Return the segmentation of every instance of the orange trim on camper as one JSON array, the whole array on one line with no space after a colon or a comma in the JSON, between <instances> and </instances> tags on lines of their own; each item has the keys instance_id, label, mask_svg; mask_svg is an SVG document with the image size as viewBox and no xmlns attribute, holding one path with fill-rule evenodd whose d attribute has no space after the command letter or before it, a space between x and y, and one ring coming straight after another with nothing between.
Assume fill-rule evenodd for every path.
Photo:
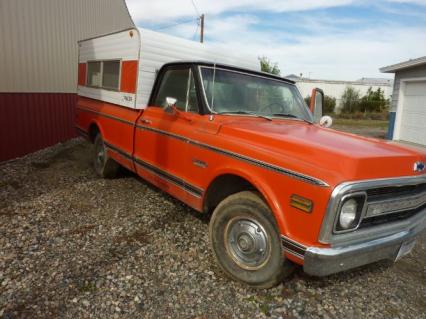
<instances>
[{"instance_id":1,"label":"orange trim on camper","mask_svg":"<svg viewBox=\"0 0 426 319\"><path fill-rule=\"evenodd\" d=\"M130 93L136 93L137 80L138 66L138 61L131 60L133 61L123 61L122 63L121 76L121 85L120 90L121 92Z\"/></svg>"},{"instance_id":2,"label":"orange trim on camper","mask_svg":"<svg viewBox=\"0 0 426 319\"><path fill-rule=\"evenodd\" d=\"M78 68L78 85L83 86L87 85L86 84L86 63L79 63Z\"/></svg>"}]
</instances>

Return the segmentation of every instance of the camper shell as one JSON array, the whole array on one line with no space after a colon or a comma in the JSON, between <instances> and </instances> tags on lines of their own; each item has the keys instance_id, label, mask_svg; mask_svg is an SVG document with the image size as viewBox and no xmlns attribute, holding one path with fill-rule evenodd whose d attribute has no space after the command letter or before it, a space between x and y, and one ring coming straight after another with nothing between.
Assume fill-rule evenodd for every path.
<instances>
[{"instance_id":1,"label":"camper shell","mask_svg":"<svg viewBox=\"0 0 426 319\"><path fill-rule=\"evenodd\" d=\"M135 28L84 40L79 42L79 60L78 95L111 103L135 109L143 109L147 106L155 80L157 74L161 67L172 62L194 61L215 63L237 67L249 70L260 71L260 65L256 57L248 55L241 56L222 46L213 46L187 40L145 29L139 29ZM116 79L114 87L104 85L106 64L110 70L114 68L113 62L116 66L114 70Z\"/></svg>"}]
</instances>

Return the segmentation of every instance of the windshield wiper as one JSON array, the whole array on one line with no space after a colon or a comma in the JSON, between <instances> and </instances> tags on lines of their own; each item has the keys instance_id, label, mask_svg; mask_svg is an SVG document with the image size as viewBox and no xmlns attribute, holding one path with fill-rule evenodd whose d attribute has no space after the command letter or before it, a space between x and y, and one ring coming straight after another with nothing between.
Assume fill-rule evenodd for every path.
<instances>
[{"instance_id":1,"label":"windshield wiper","mask_svg":"<svg viewBox=\"0 0 426 319\"><path fill-rule=\"evenodd\" d=\"M272 114L272 116L281 117L289 118L293 118L298 119L310 124L314 124L312 122L303 118L301 118L293 114L287 113L276 113Z\"/></svg>"},{"instance_id":2,"label":"windshield wiper","mask_svg":"<svg viewBox=\"0 0 426 319\"><path fill-rule=\"evenodd\" d=\"M220 115L233 114L244 114L251 115L268 120L268 121L272 121L272 119L270 117L263 115L258 114L253 112L241 110L237 110L239 111L228 111L216 113Z\"/></svg>"}]
</instances>

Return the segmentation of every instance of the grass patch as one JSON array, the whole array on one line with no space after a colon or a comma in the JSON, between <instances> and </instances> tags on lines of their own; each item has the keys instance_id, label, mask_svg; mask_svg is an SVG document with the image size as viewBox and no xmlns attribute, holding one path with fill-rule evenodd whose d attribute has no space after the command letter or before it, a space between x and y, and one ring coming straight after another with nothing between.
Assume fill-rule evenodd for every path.
<instances>
[{"instance_id":1,"label":"grass patch","mask_svg":"<svg viewBox=\"0 0 426 319\"><path fill-rule=\"evenodd\" d=\"M78 290L83 293L88 293L93 292L97 290L96 284L94 282L88 281L90 282L86 281L85 282L80 285L79 284Z\"/></svg>"},{"instance_id":2,"label":"grass patch","mask_svg":"<svg viewBox=\"0 0 426 319\"><path fill-rule=\"evenodd\" d=\"M333 125L347 126L358 127L374 127L386 129L388 126L388 121L384 120L368 120L364 119L360 120L352 119L334 119L333 121Z\"/></svg>"}]
</instances>

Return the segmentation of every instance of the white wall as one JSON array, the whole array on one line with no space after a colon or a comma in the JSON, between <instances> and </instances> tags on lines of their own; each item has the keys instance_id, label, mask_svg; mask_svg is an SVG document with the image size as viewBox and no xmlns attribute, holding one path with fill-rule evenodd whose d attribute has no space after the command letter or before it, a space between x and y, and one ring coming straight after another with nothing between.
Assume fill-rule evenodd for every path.
<instances>
[{"instance_id":1,"label":"white wall","mask_svg":"<svg viewBox=\"0 0 426 319\"><path fill-rule=\"evenodd\" d=\"M387 85L368 84L363 82L335 81L327 81L315 80L303 79L303 80L295 82L300 91L303 97L310 96L313 88L318 88L322 89L326 95L336 98L336 109L338 110L340 107L340 103L341 97L347 87L350 86L359 91L361 96L365 95L370 87L374 90L381 88L384 92L385 98L391 98L393 88L391 84Z\"/></svg>"}]
</instances>

